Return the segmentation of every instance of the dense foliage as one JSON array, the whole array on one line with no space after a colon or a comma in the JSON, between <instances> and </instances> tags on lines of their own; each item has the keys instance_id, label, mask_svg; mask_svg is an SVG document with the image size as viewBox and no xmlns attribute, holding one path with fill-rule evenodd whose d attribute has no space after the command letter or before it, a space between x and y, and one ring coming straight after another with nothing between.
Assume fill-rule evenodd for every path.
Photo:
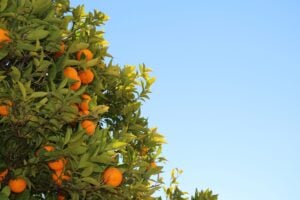
<instances>
[{"instance_id":1,"label":"dense foliage","mask_svg":"<svg viewBox=\"0 0 300 200\"><path fill-rule=\"evenodd\" d=\"M155 199L154 192L162 187L162 181L159 175L164 158L160 156L162 145L166 139L154 128L149 128L147 119L141 116L141 105L148 97L154 78L150 76L151 70L144 65L120 67L112 62L112 56L107 53L107 45L101 27L108 18L104 13L97 11L85 13L83 5L72 9L69 0L1 0L0 5L0 166L0 199L74 199L101 200L114 199L118 200L135 199ZM174 192L169 190L169 199L179 199ZM198 197L197 191L194 199L204 199Z\"/></svg>"}]
</instances>

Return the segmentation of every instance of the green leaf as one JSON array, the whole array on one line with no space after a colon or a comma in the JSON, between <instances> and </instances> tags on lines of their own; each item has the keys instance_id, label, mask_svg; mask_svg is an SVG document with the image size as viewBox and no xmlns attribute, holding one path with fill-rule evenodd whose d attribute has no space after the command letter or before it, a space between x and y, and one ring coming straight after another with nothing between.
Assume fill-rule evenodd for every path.
<instances>
[{"instance_id":1,"label":"green leaf","mask_svg":"<svg viewBox=\"0 0 300 200\"><path fill-rule=\"evenodd\" d=\"M103 154L96 156L91 157L91 159L90 159L92 162L104 164L110 164L112 161L112 155L111 155L107 153L103 153Z\"/></svg>"},{"instance_id":2,"label":"green leaf","mask_svg":"<svg viewBox=\"0 0 300 200\"><path fill-rule=\"evenodd\" d=\"M85 131L83 130L80 131L76 133L78 134L74 134L76 135L74 136L70 139L70 143L77 143L78 141L82 141L81 140L85 134ZM73 144L68 144L71 145Z\"/></svg>"},{"instance_id":3,"label":"green leaf","mask_svg":"<svg viewBox=\"0 0 300 200\"><path fill-rule=\"evenodd\" d=\"M106 149L109 150L115 149L119 149L124 147L128 144L126 142L116 141L113 142L107 145Z\"/></svg>"},{"instance_id":4,"label":"green leaf","mask_svg":"<svg viewBox=\"0 0 300 200\"><path fill-rule=\"evenodd\" d=\"M8 50L1 50L0 53L0 60L1 60L8 55Z\"/></svg>"},{"instance_id":5,"label":"green leaf","mask_svg":"<svg viewBox=\"0 0 300 200\"><path fill-rule=\"evenodd\" d=\"M166 140L164 136L160 134L156 133L155 132L152 136L152 139L153 141L161 144L166 143Z\"/></svg>"},{"instance_id":6,"label":"green leaf","mask_svg":"<svg viewBox=\"0 0 300 200\"><path fill-rule=\"evenodd\" d=\"M88 48L89 44L81 42L75 41L70 45L70 46L68 50L68 53L74 53L79 51L80 50Z\"/></svg>"},{"instance_id":7,"label":"green leaf","mask_svg":"<svg viewBox=\"0 0 300 200\"><path fill-rule=\"evenodd\" d=\"M19 81L17 82L22 95L24 100L26 99L26 90L22 82Z\"/></svg>"},{"instance_id":8,"label":"green leaf","mask_svg":"<svg viewBox=\"0 0 300 200\"><path fill-rule=\"evenodd\" d=\"M18 41L17 46L18 49L20 49L28 51L35 51L36 49L37 48L33 45L28 43L23 43L25 42Z\"/></svg>"},{"instance_id":9,"label":"green leaf","mask_svg":"<svg viewBox=\"0 0 300 200\"><path fill-rule=\"evenodd\" d=\"M66 133L64 141L64 144L63 145L69 144L68 143L70 140L72 133L72 129L69 127L68 126Z\"/></svg>"},{"instance_id":10,"label":"green leaf","mask_svg":"<svg viewBox=\"0 0 300 200\"><path fill-rule=\"evenodd\" d=\"M48 92L35 92L31 94L28 98L29 99L41 98L47 96L48 94Z\"/></svg>"},{"instance_id":11,"label":"green leaf","mask_svg":"<svg viewBox=\"0 0 300 200\"><path fill-rule=\"evenodd\" d=\"M76 192L71 192L71 199L74 200L79 200L79 194Z\"/></svg>"},{"instance_id":12,"label":"green leaf","mask_svg":"<svg viewBox=\"0 0 300 200\"><path fill-rule=\"evenodd\" d=\"M21 73L17 67L13 66L11 68L12 72L11 70L10 75L15 82L16 80L16 82L20 80L21 76Z\"/></svg>"},{"instance_id":13,"label":"green leaf","mask_svg":"<svg viewBox=\"0 0 300 200\"><path fill-rule=\"evenodd\" d=\"M47 68L48 70L48 68L52 63L52 62L45 60L43 60L37 69L38 72L45 71Z\"/></svg>"},{"instance_id":14,"label":"green leaf","mask_svg":"<svg viewBox=\"0 0 300 200\"><path fill-rule=\"evenodd\" d=\"M7 6L8 0L1 0L0 5L0 10L1 12L4 11Z\"/></svg>"},{"instance_id":15,"label":"green leaf","mask_svg":"<svg viewBox=\"0 0 300 200\"><path fill-rule=\"evenodd\" d=\"M108 75L119 77L120 75L120 69L121 68L112 66L107 68L105 73Z\"/></svg>"},{"instance_id":16,"label":"green leaf","mask_svg":"<svg viewBox=\"0 0 300 200\"><path fill-rule=\"evenodd\" d=\"M6 77L7 76L0 76L0 81L3 81Z\"/></svg>"},{"instance_id":17,"label":"green leaf","mask_svg":"<svg viewBox=\"0 0 300 200\"><path fill-rule=\"evenodd\" d=\"M80 180L91 184L96 186L100 186L100 182L93 178L89 177L80 178L82 179Z\"/></svg>"},{"instance_id":18,"label":"green leaf","mask_svg":"<svg viewBox=\"0 0 300 200\"><path fill-rule=\"evenodd\" d=\"M78 167L79 168L84 168L88 166L92 165L92 163L87 161L89 160L89 154L85 153L87 154L82 155L79 162Z\"/></svg>"},{"instance_id":19,"label":"green leaf","mask_svg":"<svg viewBox=\"0 0 300 200\"><path fill-rule=\"evenodd\" d=\"M64 78L63 81L62 80L58 87L57 90L58 88L58 90L63 88L66 87L67 84L69 79L68 78Z\"/></svg>"},{"instance_id":20,"label":"green leaf","mask_svg":"<svg viewBox=\"0 0 300 200\"><path fill-rule=\"evenodd\" d=\"M53 81L55 79L57 72L56 66L52 65L52 67L51 65L48 71L48 76L50 81Z\"/></svg>"},{"instance_id":21,"label":"green leaf","mask_svg":"<svg viewBox=\"0 0 300 200\"><path fill-rule=\"evenodd\" d=\"M7 186L5 186L1 191L1 193L7 196L8 197L9 196L11 192L9 187ZM1 199L1 198L0 197L0 199Z\"/></svg>"},{"instance_id":22,"label":"green leaf","mask_svg":"<svg viewBox=\"0 0 300 200\"><path fill-rule=\"evenodd\" d=\"M1 192L0 193L0 199L3 200L9 200L8 196L7 196Z\"/></svg>"},{"instance_id":23,"label":"green leaf","mask_svg":"<svg viewBox=\"0 0 300 200\"><path fill-rule=\"evenodd\" d=\"M35 14L41 14L47 11L51 5L52 1L50 0L35 0L33 4L32 3L33 7L32 13Z\"/></svg>"},{"instance_id":24,"label":"green leaf","mask_svg":"<svg viewBox=\"0 0 300 200\"><path fill-rule=\"evenodd\" d=\"M93 59L87 62L86 67L91 67L97 65L99 62L99 58L94 58L96 59Z\"/></svg>"},{"instance_id":25,"label":"green leaf","mask_svg":"<svg viewBox=\"0 0 300 200\"><path fill-rule=\"evenodd\" d=\"M85 153L86 151L87 153L88 148L85 146L77 146L73 145L75 146L69 146L67 149L68 151L76 155L80 155Z\"/></svg>"},{"instance_id":26,"label":"green leaf","mask_svg":"<svg viewBox=\"0 0 300 200\"><path fill-rule=\"evenodd\" d=\"M34 40L32 41L39 40L40 40L48 36L49 32L50 31L42 30L32 30L34 31L30 31L27 36L26 38L29 40Z\"/></svg>"},{"instance_id":27,"label":"green leaf","mask_svg":"<svg viewBox=\"0 0 300 200\"><path fill-rule=\"evenodd\" d=\"M94 167L92 166L86 168L81 172L81 176L83 177L87 177L90 176L93 172Z\"/></svg>"},{"instance_id":28,"label":"green leaf","mask_svg":"<svg viewBox=\"0 0 300 200\"><path fill-rule=\"evenodd\" d=\"M17 196L16 200L29 200L30 198L30 194L29 190L25 190L25 191L21 193Z\"/></svg>"},{"instance_id":29,"label":"green leaf","mask_svg":"<svg viewBox=\"0 0 300 200\"><path fill-rule=\"evenodd\" d=\"M93 108L92 109L91 111L97 114L97 115L102 114L108 112L109 108L108 106L104 105L99 105Z\"/></svg>"},{"instance_id":30,"label":"green leaf","mask_svg":"<svg viewBox=\"0 0 300 200\"><path fill-rule=\"evenodd\" d=\"M63 67L68 66L76 66L80 65L80 61L72 59L66 59L63 63Z\"/></svg>"}]
</instances>

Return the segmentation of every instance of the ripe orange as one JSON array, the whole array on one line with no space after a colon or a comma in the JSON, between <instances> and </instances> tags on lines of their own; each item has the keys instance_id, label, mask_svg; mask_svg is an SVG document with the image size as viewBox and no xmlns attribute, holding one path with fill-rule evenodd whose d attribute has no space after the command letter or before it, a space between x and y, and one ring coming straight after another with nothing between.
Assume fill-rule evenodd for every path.
<instances>
[{"instance_id":1,"label":"ripe orange","mask_svg":"<svg viewBox=\"0 0 300 200\"><path fill-rule=\"evenodd\" d=\"M51 152L55 150L55 147L48 145L47 145L43 147L47 152Z\"/></svg>"},{"instance_id":2,"label":"ripe orange","mask_svg":"<svg viewBox=\"0 0 300 200\"><path fill-rule=\"evenodd\" d=\"M121 172L118 168L112 167L110 167L106 169L103 174L103 180L106 185L110 185L111 186L116 187L120 185L123 179L123 176Z\"/></svg>"},{"instance_id":3,"label":"ripe orange","mask_svg":"<svg viewBox=\"0 0 300 200\"><path fill-rule=\"evenodd\" d=\"M80 79L78 75L78 73L76 69L72 67L66 67L63 72L64 76L70 79L76 80L76 82L71 85L70 88L75 91L79 89L81 85L81 83Z\"/></svg>"},{"instance_id":4,"label":"ripe orange","mask_svg":"<svg viewBox=\"0 0 300 200\"><path fill-rule=\"evenodd\" d=\"M19 178L11 179L9 181L8 186L9 186L11 191L15 193L19 193L23 192L26 188L27 184L25 179L20 177Z\"/></svg>"},{"instance_id":5,"label":"ripe orange","mask_svg":"<svg viewBox=\"0 0 300 200\"><path fill-rule=\"evenodd\" d=\"M9 36L8 37L9 33L7 30L0 28L0 43L5 42L11 42L11 40ZM0 47L1 49L1 45Z\"/></svg>"},{"instance_id":6,"label":"ripe orange","mask_svg":"<svg viewBox=\"0 0 300 200\"><path fill-rule=\"evenodd\" d=\"M150 162L146 169L147 171L151 169L155 169L157 166L157 164L153 161L151 162Z\"/></svg>"},{"instance_id":7,"label":"ripe orange","mask_svg":"<svg viewBox=\"0 0 300 200\"><path fill-rule=\"evenodd\" d=\"M151 162L150 164L150 168L154 169L155 167L156 169L157 165L155 162Z\"/></svg>"},{"instance_id":8,"label":"ripe orange","mask_svg":"<svg viewBox=\"0 0 300 200\"><path fill-rule=\"evenodd\" d=\"M144 156L148 153L149 149L150 148L148 148L144 146L144 148L143 146L140 152L141 155Z\"/></svg>"},{"instance_id":9,"label":"ripe orange","mask_svg":"<svg viewBox=\"0 0 300 200\"><path fill-rule=\"evenodd\" d=\"M63 169L66 163L66 160L63 158L62 158L54 161L52 161L48 162L48 167L53 170L56 171L64 170Z\"/></svg>"},{"instance_id":10,"label":"ripe orange","mask_svg":"<svg viewBox=\"0 0 300 200\"><path fill-rule=\"evenodd\" d=\"M82 101L79 105L80 111L81 109L80 114L84 115L88 115L89 113L89 102L91 101L91 97L87 94L83 94L82 97L81 95Z\"/></svg>"},{"instance_id":11,"label":"ripe orange","mask_svg":"<svg viewBox=\"0 0 300 200\"><path fill-rule=\"evenodd\" d=\"M82 121L81 125L83 129L84 127L86 134L90 136L94 134L96 128L96 124L92 121L88 120L83 120L85 121Z\"/></svg>"},{"instance_id":12,"label":"ripe orange","mask_svg":"<svg viewBox=\"0 0 300 200\"><path fill-rule=\"evenodd\" d=\"M79 105L80 110L83 111L88 111L89 109L89 102L91 101L91 97L87 94L84 94L81 96L83 100Z\"/></svg>"},{"instance_id":13,"label":"ripe orange","mask_svg":"<svg viewBox=\"0 0 300 200\"><path fill-rule=\"evenodd\" d=\"M80 88L81 84L80 78L79 77L76 79L74 80L78 80L69 87L74 91L78 90Z\"/></svg>"},{"instance_id":14,"label":"ripe orange","mask_svg":"<svg viewBox=\"0 0 300 200\"><path fill-rule=\"evenodd\" d=\"M77 80L79 76L78 77L78 73L76 69L72 67L66 67L63 72L65 77L72 79Z\"/></svg>"},{"instance_id":15,"label":"ripe orange","mask_svg":"<svg viewBox=\"0 0 300 200\"><path fill-rule=\"evenodd\" d=\"M79 107L81 110L81 111L85 112L83 111L88 111L89 109L89 102L88 101L84 101L80 103L79 106Z\"/></svg>"},{"instance_id":16,"label":"ripe orange","mask_svg":"<svg viewBox=\"0 0 300 200\"><path fill-rule=\"evenodd\" d=\"M84 116L89 115L89 111L87 110L83 110L78 113L82 116Z\"/></svg>"},{"instance_id":17,"label":"ripe orange","mask_svg":"<svg viewBox=\"0 0 300 200\"><path fill-rule=\"evenodd\" d=\"M2 182L5 178L8 173L8 169L6 169L1 172L0 173L0 182Z\"/></svg>"},{"instance_id":18,"label":"ripe orange","mask_svg":"<svg viewBox=\"0 0 300 200\"><path fill-rule=\"evenodd\" d=\"M58 200L65 200L65 196L62 194L58 194L57 199Z\"/></svg>"},{"instance_id":19,"label":"ripe orange","mask_svg":"<svg viewBox=\"0 0 300 200\"><path fill-rule=\"evenodd\" d=\"M79 51L78 51L76 55L77 60L81 60L82 53L85 57L86 61L88 61L92 59L93 57L93 53L88 49L83 49Z\"/></svg>"},{"instance_id":20,"label":"ripe orange","mask_svg":"<svg viewBox=\"0 0 300 200\"><path fill-rule=\"evenodd\" d=\"M55 149L55 147L49 145L45 145L43 148L45 151L50 152L54 151ZM35 152L35 156L38 156L39 154L40 149Z\"/></svg>"},{"instance_id":21,"label":"ripe orange","mask_svg":"<svg viewBox=\"0 0 300 200\"><path fill-rule=\"evenodd\" d=\"M89 101L91 100L91 97L87 94L84 94L80 97L84 100Z\"/></svg>"},{"instance_id":22,"label":"ripe orange","mask_svg":"<svg viewBox=\"0 0 300 200\"><path fill-rule=\"evenodd\" d=\"M80 71L79 74L80 79L83 84L87 84L91 83L94 79L94 74L91 69L85 69L87 70Z\"/></svg>"},{"instance_id":23,"label":"ripe orange","mask_svg":"<svg viewBox=\"0 0 300 200\"><path fill-rule=\"evenodd\" d=\"M60 186L62 183L62 181L66 180L66 181L70 180L71 177L67 175L64 175L63 171L62 170L58 170L53 173L52 174L52 179L56 184Z\"/></svg>"},{"instance_id":24,"label":"ripe orange","mask_svg":"<svg viewBox=\"0 0 300 200\"><path fill-rule=\"evenodd\" d=\"M0 105L0 116L8 116L9 112L9 106L5 105Z\"/></svg>"},{"instance_id":25,"label":"ripe orange","mask_svg":"<svg viewBox=\"0 0 300 200\"><path fill-rule=\"evenodd\" d=\"M65 51L65 47L66 47L64 43L62 42L60 45L60 50L59 51L55 53L55 58L57 58L63 55Z\"/></svg>"}]
</instances>

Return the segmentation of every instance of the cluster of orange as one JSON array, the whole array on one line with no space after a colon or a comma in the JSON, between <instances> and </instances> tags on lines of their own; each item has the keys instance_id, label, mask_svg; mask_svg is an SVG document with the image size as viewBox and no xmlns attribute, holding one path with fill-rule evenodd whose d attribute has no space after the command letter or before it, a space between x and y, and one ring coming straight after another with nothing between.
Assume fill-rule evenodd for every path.
<instances>
[{"instance_id":1,"label":"cluster of orange","mask_svg":"<svg viewBox=\"0 0 300 200\"><path fill-rule=\"evenodd\" d=\"M94 79L94 75L93 71L89 68L82 70L78 70L73 67L69 66L64 69L63 73L65 77L75 81L71 84L70 89L74 91L78 90L82 84L88 84L92 83ZM65 174L65 165L67 164L67 160L65 158L61 158L56 160L48 162L48 167L53 171L52 175L52 179L57 186L61 186L62 183L71 179L70 174ZM123 175L120 169L113 167L109 167L103 172L102 177L103 183L110 186L115 187L119 186L123 180ZM27 184L26 180L22 177L17 177L9 180L8 185L11 191L15 193L19 193L23 192L27 188ZM89 105L91 98L87 93L81 96L82 102L76 106L81 116L82 115L88 115L90 110ZM86 119L81 122L81 127L85 130L86 134L90 136L94 134L97 124L90 120ZM93 53L88 49L84 49L77 52L76 56L77 60L81 60L83 56L86 61L93 59ZM7 100L5 104L0 105L0 116L8 116L10 108L13 105L11 101ZM7 43L12 42L8 31L0 28L0 43ZM54 57L57 58L63 55L65 52L66 47L64 43L62 43L59 51L55 53ZM6 169L0 173L0 183L5 179L9 171L10 170ZM56 149L52 146L47 145L42 148L46 151L50 152ZM57 197L58 200L64 200L65 198L64 194L59 193ZM36 152L37 157L39 152ZM0 48L2 47L0 44Z\"/></svg>"},{"instance_id":2,"label":"cluster of orange","mask_svg":"<svg viewBox=\"0 0 300 200\"><path fill-rule=\"evenodd\" d=\"M59 186L62 184L62 181L66 181L70 180L71 177L67 175L64 174L65 164L66 166L67 160L64 158L59 158L61 159L56 159L58 160L48 162L48 167L53 171L52 176L53 181ZM45 151L46 150L48 152L54 151L56 149L52 146L48 145L43 147Z\"/></svg>"},{"instance_id":3,"label":"cluster of orange","mask_svg":"<svg viewBox=\"0 0 300 200\"><path fill-rule=\"evenodd\" d=\"M70 89L75 91L79 89L82 84L89 84L93 82L94 78L94 74L92 70L88 68L84 70L78 71L73 67L67 66L63 72L64 76L76 82L71 84ZM113 187L117 187L121 184L123 180L123 176L121 171L117 168L113 167L108 167L104 172L102 177L104 184L109 185ZM63 174L62 170L65 164L65 159L61 159L48 163L49 168L53 170L52 178L57 185L61 185L62 181L71 179L70 177ZM92 99L88 94L84 94L80 97L82 98L82 102L75 106L81 115L88 115L90 109L89 104ZM93 135L96 129L96 123L90 120L86 119L81 122L81 127L85 130L86 134L90 136ZM93 59L93 53L88 49L84 49L77 52L76 56L77 60L81 60L82 56L84 55L86 61ZM63 55L66 47L62 42L60 49L60 51L55 54L55 57L59 57ZM65 195L59 194L57 198L63 200Z\"/></svg>"},{"instance_id":4,"label":"cluster of orange","mask_svg":"<svg viewBox=\"0 0 300 200\"><path fill-rule=\"evenodd\" d=\"M24 178L20 177L15 177L17 178L11 179L9 180L8 185L11 191L15 193L20 193L24 191L26 189L27 185L26 181ZM10 108L13 105L11 101L9 99L4 105L0 105L0 116L8 116ZM0 28L0 43L7 43L11 42L11 38L9 37L9 33L7 30ZM0 183L5 179L9 171L10 170L6 169L1 172L0 173ZM0 47L1 48L2 48L1 44Z\"/></svg>"},{"instance_id":5,"label":"cluster of orange","mask_svg":"<svg viewBox=\"0 0 300 200\"><path fill-rule=\"evenodd\" d=\"M82 84L89 84L93 82L94 78L94 74L92 70L88 68L84 70L78 71L73 67L67 66L63 72L64 76L75 81L71 84L70 89L75 91L79 89ZM117 168L113 167L108 167L104 172L102 177L104 184L109 185L115 187L119 186L123 180L123 176L121 171ZM62 174L62 170L65 164L65 159L61 159L48 163L48 167L56 172L52 174L52 178L56 183L57 185L61 185L62 180L69 180L71 177ZM80 97L82 98L82 102L76 105L81 116L82 115L88 115L90 110L89 105L91 98L88 94L84 94ZM81 127L85 130L86 134L90 136L94 134L97 125L93 121L86 119L81 122ZM81 60L82 56L84 55L86 61L93 59L93 53L88 49L84 49L77 52L76 56L77 60ZM55 57L59 57L63 55L66 47L62 42L60 49L60 51L55 54ZM64 195L59 194L58 199L64 200Z\"/></svg>"},{"instance_id":6,"label":"cluster of orange","mask_svg":"<svg viewBox=\"0 0 300 200\"><path fill-rule=\"evenodd\" d=\"M75 91L79 89L82 83L83 84L88 84L92 83L94 79L94 75L93 71L89 68L88 68L84 70L77 71L74 67L69 66L64 69L64 76L74 81L74 83L69 88ZM82 56L83 54L87 62L93 58L93 53L88 49L85 49L78 51L76 55L77 60L81 60ZM56 56L57 57L63 55L63 54L65 50L65 46L64 43L61 47L60 51L55 54Z\"/></svg>"}]
</instances>

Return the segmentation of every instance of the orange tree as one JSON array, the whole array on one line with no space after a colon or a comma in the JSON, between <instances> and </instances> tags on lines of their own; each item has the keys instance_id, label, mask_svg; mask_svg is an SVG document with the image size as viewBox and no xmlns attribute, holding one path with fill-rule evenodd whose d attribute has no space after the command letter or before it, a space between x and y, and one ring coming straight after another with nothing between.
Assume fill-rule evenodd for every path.
<instances>
[{"instance_id":1,"label":"orange tree","mask_svg":"<svg viewBox=\"0 0 300 200\"><path fill-rule=\"evenodd\" d=\"M0 199L18 199L22 200L37 199L85 199L89 200L126 199L157 199L153 193L161 187L162 181L158 174L162 171L161 162L165 160L160 154L164 138L156 129L149 128L147 119L141 116L141 103L148 98L150 88L155 79L150 76L150 70L145 65L121 67L112 63L112 56L107 53L107 43L103 37L103 32L100 28L109 17L98 11L84 13L84 6L71 8L69 0L0 0L0 7L0 170ZM169 188L167 192L170 199L180 199L183 194L176 186L175 191ZM195 198L199 199L196 192Z\"/></svg>"}]
</instances>

